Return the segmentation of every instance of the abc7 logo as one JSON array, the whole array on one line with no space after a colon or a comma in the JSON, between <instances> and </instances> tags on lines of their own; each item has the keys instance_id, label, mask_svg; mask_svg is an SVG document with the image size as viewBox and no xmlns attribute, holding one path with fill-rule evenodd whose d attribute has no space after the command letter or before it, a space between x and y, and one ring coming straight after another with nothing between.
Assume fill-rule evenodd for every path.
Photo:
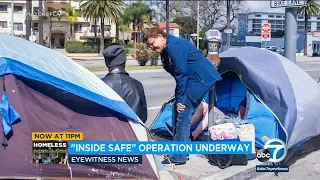
<instances>
[{"instance_id":1,"label":"abc7 logo","mask_svg":"<svg viewBox=\"0 0 320 180\"><path fill-rule=\"evenodd\" d=\"M280 162L284 160L287 154L287 147L285 143L282 140L278 139L269 139L264 146L264 149L260 149L257 154L257 159L261 162L266 162L268 161L276 163L276 162ZM271 154L269 150L273 150L274 149Z\"/></svg>"}]
</instances>

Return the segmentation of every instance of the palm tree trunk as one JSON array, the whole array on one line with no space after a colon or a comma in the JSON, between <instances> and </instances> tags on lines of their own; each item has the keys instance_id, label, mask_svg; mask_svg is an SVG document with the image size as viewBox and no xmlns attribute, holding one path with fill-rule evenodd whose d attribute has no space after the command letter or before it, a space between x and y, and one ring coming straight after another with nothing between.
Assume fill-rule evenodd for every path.
<instances>
[{"instance_id":1,"label":"palm tree trunk","mask_svg":"<svg viewBox=\"0 0 320 180\"><path fill-rule=\"evenodd\" d=\"M100 39L100 52L101 54L104 49L104 18L101 18L101 22L100 24L101 28L100 26L101 33L100 31L101 34Z\"/></svg>"},{"instance_id":2,"label":"palm tree trunk","mask_svg":"<svg viewBox=\"0 0 320 180\"><path fill-rule=\"evenodd\" d=\"M73 25L72 22L71 24L70 22L70 40L73 40L73 27L72 29Z\"/></svg>"},{"instance_id":3,"label":"palm tree trunk","mask_svg":"<svg viewBox=\"0 0 320 180\"><path fill-rule=\"evenodd\" d=\"M43 17L41 16L39 16L38 28L39 36L39 42L37 42L41 45L44 45L43 32ZM42 12L43 10L43 0L39 0L39 12Z\"/></svg>"},{"instance_id":4,"label":"palm tree trunk","mask_svg":"<svg viewBox=\"0 0 320 180\"><path fill-rule=\"evenodd\" d=\"M26 0L26 14L27 12L26 21L26 40L29 40L29 38L31 35L31 26L32 16L30 16L31 14L32 5L32 1L30 0Z\"/></svg>"},{"instance_id":5,"label":"palm tree trunk","mask_svg":"<svg viewBox=\"0 0 320 180\"><path fill-rule=\"evenodd\" d=\"M122 41L123 45L124 48L125 46L124 35L125 35L123 31L122 33L123 37Z\"/></svg>"},{"instance_id":6,"label":"palm tree trunk","mask_svg":"<svg viewBox=\"0 0 320 180\"><path fill-rule=\"evenodd\" d=\"M120 41L119 40L119 30L120 32L119 27L119 23L117 20L116 25L116 42Z\"/></svg>"},{"instance_id":7,"label":"palm tree trunk","mask_svg":"<svg viewBox=\"0 0 320 180\"><path fill-rule=\"evenodd\" d=\"M307 56L307 47L308 49L307 41L308 27L308 19L307 8L304 8L305 11L304 14L305 21L304 19L305 23L304 21L304 28L305 26L304 31L305 36L304 43L304 55Z\"/></svg>"},{"instance_id":8,"label":"palm tree trunk","mask_svg":"<svg viewBox=\"0 0 320 180\"><path fill-rule=\"evenodd\" d=\"M49 28L49 47L52 48L52 20L50 16L49 19L50 23Z\"/></svg>"},{"instance_id":9,"label":"palm tree trunk","mask_svg":"<svg viewBox=\"0 0 320 180\"><path fill-rule=\"evenodd\" d=\"M94 32L95 40L95 44L96 46L97 38L97 20L95 17L94 22Z\"/></svg>"}]
</instances>

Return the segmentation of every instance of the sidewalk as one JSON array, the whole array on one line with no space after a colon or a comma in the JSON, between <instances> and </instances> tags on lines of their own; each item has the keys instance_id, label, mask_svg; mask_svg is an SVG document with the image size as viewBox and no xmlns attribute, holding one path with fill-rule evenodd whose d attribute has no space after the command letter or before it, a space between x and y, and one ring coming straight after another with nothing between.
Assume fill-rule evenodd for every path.
<instances>
[{"instance_id":1,"label":"sidewalk","mask_svg":"<svg viewBox=\"0 0 320 180\"><path fill-rule=\"evenodd\" d=\"M274 173L256 172L256 165L264 165L256 159L249 161L247 166L231 166L225 169L221 169L215 166L210 165L207 160L199 155L190 155L190 160L185 165L175 166L176 171L183 180L246 180L250 179L255 180L264 180L277 178ZM320 173L320 151L314 151L303 158L299 159L296 163L289 167L289 173L278 173L284 177L280 180L296 179L298 178L293 178L299 176L304 177L301 173L306 171L311 172L315 175ZM167 167L167 169L176 180L180 180L175 172L174 172L172 167ZM307 165L312 166L316 168L310 169Z\"/></svg>"}]
</instances>

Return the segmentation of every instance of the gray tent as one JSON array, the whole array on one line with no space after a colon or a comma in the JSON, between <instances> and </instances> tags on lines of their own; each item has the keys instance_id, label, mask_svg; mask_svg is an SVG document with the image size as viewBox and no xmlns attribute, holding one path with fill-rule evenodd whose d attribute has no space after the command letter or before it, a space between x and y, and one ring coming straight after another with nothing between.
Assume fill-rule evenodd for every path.
<instances>
[{"instance_id":1,"label":"gray tent","mask_svg":"<svg viewBox=\"0 0 320 180\"><path fill-rule=\"evenodd\" d=\"M299 67L284 57L268 50L251 47L246 47L227 51L220 54L221 60L219 71L223 76L223 80L217 83L217 94L228 91L222 84L228 84L228 80L233 79L242 82L238 86L231 88L230 92L236 90L238 92L246 88L251 92L252 96L262 106L249 107L249 111L247 116L259 117L251 120L255 126L257 135L256 142L258 146L264 144L263 138L266 134L271 138L278 138L287 143L289 151L285 163L289 160L293 160L292 156L297 155L306 150L312 150L320 146L320 119L320 85ZM223 101L219 104L223 106Z\"/></svg>"}]
</instances>

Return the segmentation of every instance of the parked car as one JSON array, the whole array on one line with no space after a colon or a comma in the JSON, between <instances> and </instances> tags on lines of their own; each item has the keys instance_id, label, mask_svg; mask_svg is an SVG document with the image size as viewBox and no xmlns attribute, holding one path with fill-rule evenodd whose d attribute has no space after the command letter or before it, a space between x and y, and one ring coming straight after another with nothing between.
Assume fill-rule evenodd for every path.
<instances>
[{"instance_id":1,"label":"parked car","mask_svg":"<svg viewBox=\"0 0 320 180\"><path fill-rule=\"evenodd\" d=\"M268 46L267 49L271 51L276 52L278 48L277 46Z\"/></svg>"},{"instance_id":2,"label":"parked car","mask_svg":"<svg viewBox=\"0 0 320 180\"><path fill-rule=\"evenodd\" d=\"M314 51L312 55L312 57L319 57L320 55L320 51Z\"/></svg>"},{"instance_id":3,"label":"parked car","mask_svg":"<svg viewBox=\"0 0 320 180\"><path fill-rule=\"evenodd\" d=\"M280 48L276 50L277 53L281 55L284 55L284 48Z\"/></svg>"}]
</instances>

